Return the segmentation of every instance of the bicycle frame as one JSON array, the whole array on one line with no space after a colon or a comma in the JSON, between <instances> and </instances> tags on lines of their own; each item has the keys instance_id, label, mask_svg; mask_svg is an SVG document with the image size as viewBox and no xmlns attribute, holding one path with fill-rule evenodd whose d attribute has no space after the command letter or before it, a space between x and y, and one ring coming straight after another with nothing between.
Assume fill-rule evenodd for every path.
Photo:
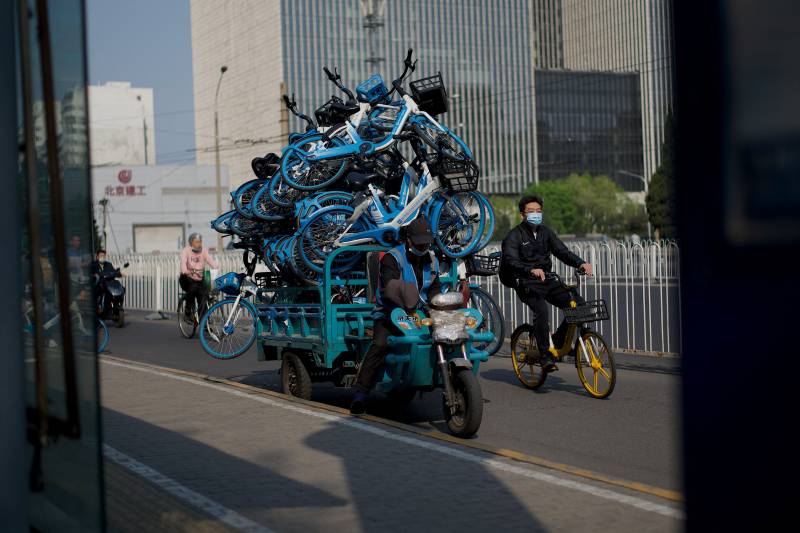
<instances>
[{"instance_id":1,"label":"bicycle frame","mask_svg":"<svg viewBox=\"0 0 800 533\"><path fill-rule=\"evenodd\" d=\"M345 122L346 132L353 143L348 145L307 152L298 148L293 148L307 161L312 162L356 156L364 156L383 151L393 146L396 141L395 137L406 125L410 117L415 116L423 117L428 120L444 133L445 129L427 113L420 110L415 101L409 95L403 95L404 104L398 107L400 111L391 131L384 140L378 143L362 139L356 130L361 120L371 107L360 103L363 107L356 115L359 121L354 125L352 121ZM379 107L394 108L398 106L379 104Z\"/></svg>"},{"instance_id":2,"label":"bicycle frame","mask_svg":"<svg viewBox=\"0 0 800 533\"><path fill-rule=\"evenodd\" d=\"M378 225L374 224L371 219L367 219L373 228L353 234L347 232L359 219L364 220L360 213L357 217L351 217L350 224L342 235L333 243L333 247L339 247L370 243L376 241L387 247L393 244L384 237L388 232L395 240L399 234L400 229L418 216L420 208L442 188L437 177L431 175L426 162L422 163L423 172L420 182L423 186L412 200L405 205L400 211L393 216L382 208L381 203L375 197L371 199L386 217L390 217L391 221Z\"/></svg>"}]
</instances>

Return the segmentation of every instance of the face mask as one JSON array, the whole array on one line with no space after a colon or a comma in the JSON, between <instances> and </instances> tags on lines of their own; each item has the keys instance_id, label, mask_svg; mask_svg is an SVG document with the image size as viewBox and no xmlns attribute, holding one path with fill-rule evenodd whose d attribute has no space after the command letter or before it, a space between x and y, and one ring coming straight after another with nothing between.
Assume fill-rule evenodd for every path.
<instances>
[{"instance_id":1,"label":"face mask","mask_svg":"<svg viewBox=\"0 0 800 533\"><path fill-rule=\"evenodd\" d=\"M202 246L198 248L192 247L192 251L195 253L201 253L202 251Z\"/></svg>"},{"instance_id":2,"label":"face mask","mask_svg":"<svg viewBox=\"0 0 800 533\"><path fill-rule=\"evenodd\" d=\"M526 220L529 224L537 226L541 224L542 223L542 219L543 217L541 212L537 213L530 213L526 214Z\"/></svg>"},{"instance_id":3,"label":"face mask","mask_svg":"<svg viewBox=\"0 0 800 533\"><path fill-rule=\"evenodd\" d=\"M412 245L408 245L407 247L410 252L415 255L419 257L425 256L425 255L429 253L429 247L423 250L419 250L419 249Z\"/></svg>"},{"instance_id":4,"label":"face mask","mask_svg":"<svg viewBox=\"0 0 800 533\"><path fill-rule=\"evenodd\" d=\"M98 262L100 263L104 263L106 262L106 258L104 257L98 257Z\"/></svg>"}]
</instances>

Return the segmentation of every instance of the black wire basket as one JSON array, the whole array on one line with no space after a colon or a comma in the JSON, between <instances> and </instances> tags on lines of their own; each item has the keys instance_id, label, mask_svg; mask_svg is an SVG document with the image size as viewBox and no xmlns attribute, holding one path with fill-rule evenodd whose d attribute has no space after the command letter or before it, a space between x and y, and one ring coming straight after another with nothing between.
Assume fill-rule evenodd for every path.
<instances>
[{"instance_id":1,"label":"black wire basket","mask_svg":"<svg viewBox=\"0 0 800 533\"><path fill-rule=\"evenodd\" d=\"M496 254L484 255L475 255L469 256L465 261L467 276L495 276L499 271L501 257L499 253Z\"/></svg>"},{"instance_id":2,"label":"black wire basket","mask_svg":"<svg viewBox=\"0 0 800 533\"><path fill-rule=\"evenodd\" d=\"M341 109L344 104L343 100L333 95L327 102L315 110L314 115L319 126L326 127L343 122L348 117L343 115Z\"/></svg>"},{"instance_id":3,"label":"black wire basket","mask_svg":"<svg viewBox=\"0 0 800 533\"><path fill-rule=\"evenodd\" d=\"M470 158L454 159L439 155L436 160L428 166L432 173L438 176L441 181L442 186L453 192L468 192L477 190L480 173L478 165Z\"/></svg>"},{"instance_id":4,"label":"black wire basket","mask_svg":"<svg viewBox=\"0 0 800 533\"><path fill-rule=\"evenodd\" d=\"M608 320L609 316L605 300L596 300L588 301L574 308L567 308L563 309L566 322L570 324L578 324L599 321Z\"/></svg>"},{"instance_id":5,"label":"black wire basket","mask_svg":"<svg viewBox=\"0 0 800 533\"><path fill-rule=\"evenodd\" d=\"M434 116L448 112L448 95L442 79L441 72L437 73L439 74L413 81L409 84L414 100L422 111Z\"/></svg>"}]
</instances>

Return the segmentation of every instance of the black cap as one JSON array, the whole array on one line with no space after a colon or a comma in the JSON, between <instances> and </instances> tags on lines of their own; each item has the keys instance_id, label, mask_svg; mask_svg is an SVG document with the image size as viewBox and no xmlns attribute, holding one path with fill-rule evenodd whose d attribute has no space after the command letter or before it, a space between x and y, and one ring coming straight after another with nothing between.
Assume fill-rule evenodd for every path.
<instances>
[{"instance_id":1,"label":"black cap","mask_svg":"<svg viewBox=\"0 0 800 533\"><path fill-rule=\"evenodd\" d=\"M418 217L405 227L406 235L414 245L418 245L431 244L434 240L430 224L427 220L421 217Z\"/></svg>"}]
</instances>

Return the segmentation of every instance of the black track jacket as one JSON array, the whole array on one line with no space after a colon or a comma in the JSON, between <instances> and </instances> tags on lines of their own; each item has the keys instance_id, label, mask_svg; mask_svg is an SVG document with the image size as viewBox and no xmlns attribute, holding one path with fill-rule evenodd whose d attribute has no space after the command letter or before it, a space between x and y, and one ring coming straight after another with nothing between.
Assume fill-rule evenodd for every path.
<instances>
[{"instance_id":1,"label":"black track jacket","mask_svg":"<svg viewBox=\"0 0 800 533\"><path fill-rule=\"evenodd\" d=\"M537 268L549 273L552 269L551 254L569 266L577 268L586 261L571 252L552 230L545 226L540 224L535 233L530 223L523 222L510 231L502 243L502 259L506 266L511 268L519 280L531 279L531 270Z\"/></svg>"}]
</instances>

